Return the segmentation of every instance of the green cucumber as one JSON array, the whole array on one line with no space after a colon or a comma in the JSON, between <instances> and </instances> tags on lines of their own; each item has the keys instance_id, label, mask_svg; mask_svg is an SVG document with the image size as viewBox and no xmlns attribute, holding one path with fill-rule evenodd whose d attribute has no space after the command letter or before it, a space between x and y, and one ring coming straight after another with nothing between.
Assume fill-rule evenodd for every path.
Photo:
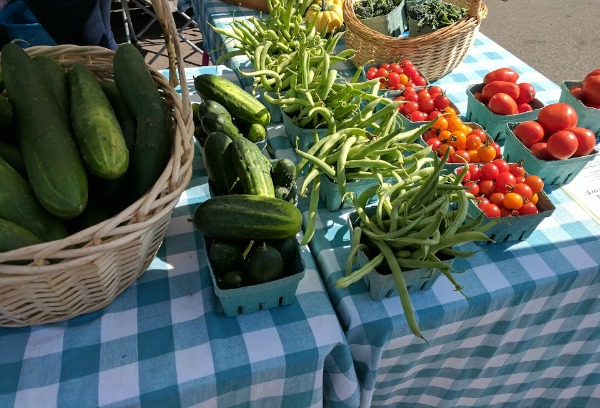
<instances>
[{"instance_id":1,"label":"green cucumber","mask_svg":"<svg viewBox=\"0 0 600 408\"><path fill-rule=\"evenodd\" d=\"M225 195L213 197L202 203L195 211L193 220L195 227L205 235L214 239L225 239L241 241L250 240L260 240L281 239L295 236L301 230L302 220L302 215L299 209L290 203L273 197L266 197L243 194Z\"/></svg>"},{"instance_id":2,"label":"green cucumber","mask_svg":"<svg viewBox=\"0 0 600 408\"><path fill-rule=\"evenodd\" d=\"M284 277L283 268L284 265L282 256L277 249L265 243L251 250L247 260L247 269L249 278L252 283L257 284L268 282Z\"/></svg>"},{"instance_id":3,"label":"green cucumber","mask_svg":"<svg viewBox=\"0 0 600 408\"><path fill-rule=\"evenodd\" d=\"M253 143L260 142L266 139L267 135L267 133L266 129L263 125L256 123L251 125L245 137Z\"/></svg>"},{"instance_id":4,"label":"green cucumber","mask_svg":"<svg viewBox=\"0 0 600 408\"><path fill-rule=\"evenodd\" d=\"M226 241L213 240L210 246L208 255L213 269L218 275L222 275L228 272L236 270L240 270L243 268L244 260L242 249L236 244Z\"/></svg>"},{"instance_id":5,"label":"green cucumber","mask_svg":"<svg viewBox=\"0 0 600 408\"><path fill-rule=\"evenodd\" d=\"M169 118L159 91L152 77L150 70L143 57L135 46L131 44L121 44L117 50L113 61L114 77L118 89L126 105L136 119L136 138L131 160L132 174L134 182L132 187L134 197L140 197L147 193L156 182L165 169L171 156L172 144L173 143Z\"/></svg>"},{"instance_id":6,"label":"green cucumber","mask_svg":"<svg viewBox=\"0 0 600 408\"><path fill-rule=\"evenodd\" d=\"M269 161L255 144L244 138L235 138L232 143L232 148L231 157L233 168L243 187L244 193L269 197L275 197L274 186L271 177L271 165Z\"/></svg>"},{"instance_id":7,"label":"green cucumber","mask_svg":"<svg viewBox=\"0 0 600 408\"><path fill-rule=\"evenodd\" d=\"M257 99L235 83L220 75L212 74L202 74L194 78L194 87L203 100L211 100L220 103L233 117L244 121L249 124L258 123L267 126L270 122L270 114L267 108Z\"/></svg>"},{"instance_id":8,"label":"green cucumber","mask_svg":"<svg viewBox=\"0 0 600 408\"><path fill-rule=\"evenodd\" d=\"M44 55L39 55L32 58L39 67L47 79L47 83L54 99L58 106L60 111L64 114L68 121L70 109L69 108L70 104L69 99L69 86L66 72L58 61L54 58Z\"/></svg>"},{"instance_id":9,"label":"green cucumber","mask_svg":"<svg viewBox=\"0 0 600 408\"><path fill-rule=\"evenodd\" d=\"M64 238L68 235L62 221L48 213L41 205L35 196L28 182L14 169L4 160L0 157L0 180L2 180L2 187L0 190L0 218L13 222L29 230L44 241L50 241Z\"/></svg>"},{"instance_id":10,"label":"green cucumber","mask_svg":"<svg viewBox=\"0 0 600 408\"><path fill-rule=\"evenodd\" d=\"M127 170L129 163L129 152L120 125L109 100L103 90L101 84L89 68L82 64L76 62L71 68L68 75L70 90L71 122L75 139L87 168L96 176L104 179L113 180L122 176Z\"/></svg>"},{"instance_id":11,"label":"green cucumber","mask_svg":"<svg viewBox=\"0 0 600 408\"><path fill-rule=\"evenodd\" d=\"M201 124L203 131L207 134L214 132L220 132L225 134L232 138L242 138L243 134L239 130L227 116L213 112L208 112L203 114L201 120Z\"/></svg>"},{"instance_id":12,"label":"green cucumber","mask_svg":"<svg viewBox=\"0 0 600 408\"><path fill-rule=\"evenodd\" d=\"M51 213L62 218L72 218L80 214L87 204L88 184L85 169L70 130L70 124L64 120L64 116L60 111L47 86L45 77L36 63L17 44L9 43L2 47L1 66L9 99L14 110L19 133L21 150L32 188L41 204Z\"/></svg>"},{"instance_id":13,"label":"green cucumber","mask_svg":"<svg viewBox=\"0 0 600 408\"><path fill-rule=\"evenodd\" d=\"M296 180L296 167L293 161L286 158L282 158L277 160L273 166L272 178L275 186L280 187L286 187L289 191Z\"/></svg>"},{"instance_id":14,"label":"green cucumber","mask_svg":"<svg viewBox=\"0 0 600 408\"><path fill-rule=\"evenodd\" d=\"M13 222L0 218L0 252L5 252L24 247L41 243L43 242L42 240L29 230Z\"/></svg>"},{"instance_id":15,"label":"green cucumber","mask_svg":"<svg viewBox=\"0 0 600 408\"><path fill-rule=\"evenodd\" d=\"M223 105L215 101L211 100L203 100L201 104L198 104L198 115L200 118L205 114L209 112L214 112L214 113L226 116L230 121L234 121L231 115Z\"/></svg>"},{"instance_id":16,"label":"green cucumber","mask_svg":"<svg viewBox=\"0 0 600 408\"><path fill-rule=\"evenodd\" d=\"M232 139L228 136L220 132L213 132L207 138L204 147L204 154L205 166L208 176L216 195L231 194L237 192L243 192L241 189L241 184L237 183L238 178L232 165Z\"/></svg>"},{"instance_id":17,"label":"green cucumber","mask_svg":"<svg viewBox=\"0 0 600 408\"><path fill-rule=\"evenodd\" d=\"M134 117L125 104L115 83L114 82L102 81L101 86L111 105L121 128L126 144L127 148L131 155L134 147L135 141L136 125Z\"/></svg>"},{"instance_id":18,"label":"green cucumber","mask_svg":"<svg viewBox=\"0 0 600 408\"><path fill-rule=\"evenodd\" d=\"M2 134L4 139L4 135L10 135L13 133L14 117L14 111L12 106L9 100L5 96L0 96L0 134Z\"/></svg>"}]
</instances>

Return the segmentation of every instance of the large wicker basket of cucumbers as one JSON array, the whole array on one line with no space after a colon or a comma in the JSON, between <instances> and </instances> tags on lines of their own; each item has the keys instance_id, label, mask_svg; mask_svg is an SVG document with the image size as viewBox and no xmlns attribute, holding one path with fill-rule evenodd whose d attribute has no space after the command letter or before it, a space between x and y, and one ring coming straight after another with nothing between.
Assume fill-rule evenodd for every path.
<instances>
[{"instance_id":1,"label":"large wicker basket of cucumbers","mask_svg":"<svg viewBox=\"0 0 600 408\"><path fill-rule=\"evenodd\" d=\"M2 47L0 62L5 87L0 102L7 107L8 126L1 128L0 141L14 156L0 155L0 326L26 326L60 321L97 310L109 304L148 268L162 242L174 208L191 177L194 152L192 109L184 86L181 97L165 77L148 66L137 49L131 44L122 45L116 52L99 47L65 45L21 48L13 43ZM186 82L171 14L164 0L154 0L154 8L162 21L170 56L172 74L178 67L180 81Z\"/></svg>"}]
</instances>

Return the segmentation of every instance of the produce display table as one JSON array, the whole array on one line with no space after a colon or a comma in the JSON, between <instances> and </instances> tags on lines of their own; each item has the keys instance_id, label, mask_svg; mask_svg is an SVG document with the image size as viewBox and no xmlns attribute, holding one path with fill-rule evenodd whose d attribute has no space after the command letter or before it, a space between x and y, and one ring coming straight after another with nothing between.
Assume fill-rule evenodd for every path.
<instances>
[{"instance_id":1,"label":"produce display table","mask_svg":"<svg viewBox=\"0 0 600 408\"><path fill-rule=\"evenodd\" d=\"M194 230L191 218L198 204L210 197L201 155L197 151L192 181L178 203L164 241L156 257L145 274L104 309L60 323L27 328L0 328L0 407L91 407L106 406L135 407L216 406L295 407L322 406L324 400L333 407L359 406L359 389L349 349L334 311L320 280L312 256L306 246L301 250L306 266L306 273L297 290L297 301L290 305L230 318L224 316L214 293L201 234ZM236 75L223 67L204 67L187 73L191 82L198 73L221 73L233 80Z\"/></svg>"},{"instance_id":2,"label":"produce display table","mask_svg":"<svg viewBox=\"0 0 600 408\"><path fill-rule=\"evenodd\" d=\"M559 187L545 189L556 207L554 214L544 220L526 241L479 246L475 244L463 245L462 250L482 250L468 260L456 260L454 267L465 272L456 276L468 298L455 291L453 286L442 276L430 290L410 294L420 326L430 345L411 335L397 296L374 302L362 281L346 289L336 289L334 283L342 275L349 249L349 231L345 223L349 209L331 212L320 203L316 232L310 246L351 348L356 371L361 387L361 406L571 406L584 407L600 405L600 262L600 226ZM534 84L538 98L547 104L559 101L559 87L482 34L477 32L475 43L466 59L450 74L434 83L442 87L462 113L466 113L466 87L481 82L486 73L496 68L511 67L520 74L520 81ZM226 27L234 17L246 17L260 13L220 2L195 0L194 5L207 50L213 61L230 49L209 26ZM269 143L277 157L297 158L281 124L270 132ZM237 57L224 63L234 69L248 67L246 57ZM306 215L308 201L302 198L299 205ZM341 70L352 71L353 67L348 65Z\"/></svg>"}]
</instances>

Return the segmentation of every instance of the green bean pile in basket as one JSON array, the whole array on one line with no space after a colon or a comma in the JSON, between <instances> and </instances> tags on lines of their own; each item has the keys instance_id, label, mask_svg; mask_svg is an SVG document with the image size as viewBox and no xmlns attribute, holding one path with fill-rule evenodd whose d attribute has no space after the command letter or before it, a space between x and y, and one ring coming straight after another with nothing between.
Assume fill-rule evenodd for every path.
<instances>
[{"instance_id":1,"label":"green bean pile in basket","mask_svg":"<svg viewBox=\"0 0 600 408\"><path fill-rule=\"evenodd\" d=\"M474 252L457 250L456 246L469 242L490 240L484 232L499 220L494 220L482 226L482 216L475 219L467 219L467 213L469 196L460 182L467 170L458 174L450 173L443 176L441 172L447 159L447 154L441 161L435 154L433 167L428 163L404 175L398 173L395 182L379 184L368 189L358 197L351 197L360 221L353 231L350 253L347 259L345 275L336 282L336 287L345 288L357 281L378 267L382 269L387 267L392 274L408 324L413 334L424 339L419 329L402 270L411 269L438 269L450 280L457 290L462 292L462 286L458 284L452 275L453 269L444 259L472 256ZM369 262L357 270L352 271L357 253L362 250L370 255ZM367 211L367 200L375 194L379 197L373 213Z\"/></svg>"}]
</instances>

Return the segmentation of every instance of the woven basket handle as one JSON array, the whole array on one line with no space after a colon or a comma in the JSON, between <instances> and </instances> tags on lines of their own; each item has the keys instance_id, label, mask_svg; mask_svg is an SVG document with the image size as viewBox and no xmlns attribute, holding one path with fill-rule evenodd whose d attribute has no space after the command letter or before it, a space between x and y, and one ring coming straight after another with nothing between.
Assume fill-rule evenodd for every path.
<instances>
[{"instance_id":1,"label":"woven basket handle","mask_svg":"<svg viewBox=\"0 0 600 408\"><path fill-rule=\"evenodd\" d=\"M485 17L481 15L480 11L482 0L471 0L467 11L467 15L470 17L474 17L478 19L484 18Z\"/></svg>"},{"instance_id":2,"label":"woven basket handle","mask_svg":"<svg viewBox=\"0 0 600 408\"><path fill-rule=\"evenodd\" d=\"M184 84L181 89L183 104L183 114L186 118L191 108L189 92L187 87L183 59L181 55L180 42L172 12L167 0L151 0L155 13L160 24L164 35L167 48L169 67L169 78L170 84L175 88L178 84L178 77L180 83ZM176 75L176 69L178 70L179 76Z\"/></svg>"}]
</instances>

